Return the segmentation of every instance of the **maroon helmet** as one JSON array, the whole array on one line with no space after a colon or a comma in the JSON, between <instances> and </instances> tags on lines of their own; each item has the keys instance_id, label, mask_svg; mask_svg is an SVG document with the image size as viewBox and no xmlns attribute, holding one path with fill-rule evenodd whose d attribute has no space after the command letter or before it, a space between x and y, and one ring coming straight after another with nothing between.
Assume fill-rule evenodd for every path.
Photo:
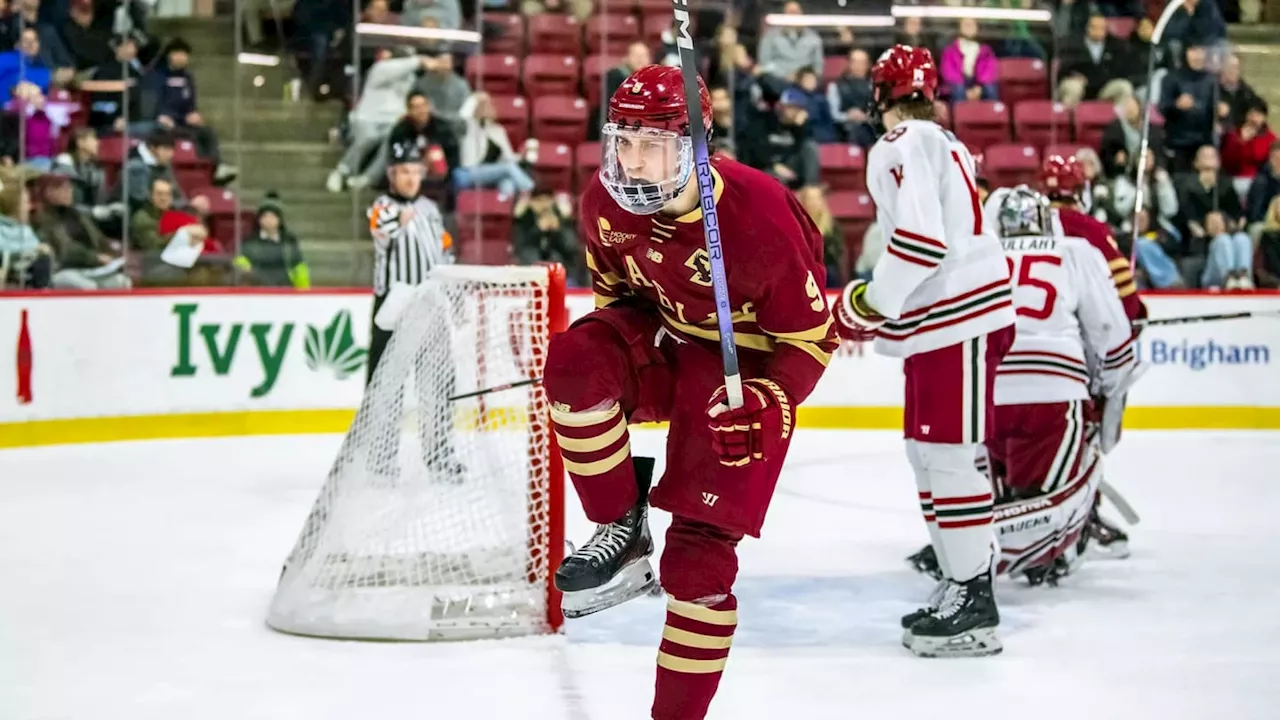
<instances>
[{"instance_id":1,"label":"maroon helmet","mask_svg":"<svg viewBox=\"0 0 1280 720\"><path fill-rule=\"evenodd\" d=\"M682 191L692 176L693 156L685 89L681 69L677 67L652 65L638 69L626 79L608 101L607 123L602 129L602 160L599 177L602 183L619 205L632 213L644 215L656 213ZM710 95L700 76L698 81L702 122L709 141L712 118Z\"/></svg>"},{"instance_id":2,"label":"maroon helmet","mask_svg":"<svg viewBox=\"0 0 1280 720\"><path fill-rule=\"evenodd\" d=\"M938 80L937 66L929 49L898 44L892 47L881 56L871 70L874 104L883 112L897 102L914 98L931 101L935 99Z\"/></svg>"},{"instance_id":3,"label":"maroon helmet","mask_svg":"<svg viewBox=\"0 0 1280 720\"><path fill-rule=\"evenodd\" d=\"M1080 192L1087 183L1083 166L1076 157L1054 154L1048 156L1042 164L1039 175L1040 190L1052 201L1078 201Z\"/></svg>"}]
</instances>

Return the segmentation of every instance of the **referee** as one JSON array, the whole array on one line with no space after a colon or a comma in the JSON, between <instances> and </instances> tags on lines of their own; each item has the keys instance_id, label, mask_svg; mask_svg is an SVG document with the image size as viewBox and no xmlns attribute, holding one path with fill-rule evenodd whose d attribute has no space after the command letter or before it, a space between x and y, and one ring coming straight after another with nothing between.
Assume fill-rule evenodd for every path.
<instances>
[{"instance_id":1,"label":"referee","mask_svg":"<svg viewBox=\"0 0 1280 720\"><path fill-rule=\"evenodd\" d=\"M425 280L430 270L437 265L454 263L452 238L445 228L442 215L434 202L419 195L425 171L421 151L415 142L395 143L389 150L389 192L378 197L367 212L375 249L373 314L375 319L393 285L402 284L416 287ZM366 380L369 381L391 337L391 330L381 328L374 321L368 355Z\"/></svg>"}]
</instances>

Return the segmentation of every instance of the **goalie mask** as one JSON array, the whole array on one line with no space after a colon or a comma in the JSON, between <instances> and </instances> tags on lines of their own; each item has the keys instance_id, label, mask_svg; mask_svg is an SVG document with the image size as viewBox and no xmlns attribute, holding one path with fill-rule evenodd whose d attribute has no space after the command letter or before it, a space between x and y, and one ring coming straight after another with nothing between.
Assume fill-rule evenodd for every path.
<instances>
[{"instance_id":1,"label":"goalie mask","mask_svg":"<svg viewBox=\"0 0 1280 720\"><path fill-rule=\"evenodd\" d=\"M650 65L634 72L609 99L608 122L601 130L602 158L599 174L601 182L616 202L625 210L642 216L656 213L680 194L692 177L694 162L685 92L680 67ZM703 81L699 78L700 111L709 144L712 121L710 96Z\"/></svg>"},{"instance_id":2,"label":"goalie mask","mask_svg":"<svg viewBox=\"0 0 1280 720\"><path fill-rule=\"evenodd\" d=\"M1051 210L1048 200L1042 195L1025 185L1020 185L1010 191L1001 201L998 213L998 223L1002 237L1031 236L1043 236L1051 233Z\"/></svg>"}]
</instances>

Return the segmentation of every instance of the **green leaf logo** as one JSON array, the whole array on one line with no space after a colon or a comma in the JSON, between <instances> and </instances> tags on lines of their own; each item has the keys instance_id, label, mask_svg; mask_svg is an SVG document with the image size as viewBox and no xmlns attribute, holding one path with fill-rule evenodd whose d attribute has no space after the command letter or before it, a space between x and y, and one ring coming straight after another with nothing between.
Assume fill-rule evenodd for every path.
<instances>
[{"instance_id":1,"label":"green leaf logo","mask_svg":"<svg viewBox=\"0 0 1280 720\"><path fill-rule=\"evenodd\" d=\"M362 369L366 361L367 351L356 346L352 331L351 316L349 310L341 310L323 330L308 324L304 346L304 350L307 366L314 371L332 369L336 379L343 380Z\"/></svg>"}]
</instances>

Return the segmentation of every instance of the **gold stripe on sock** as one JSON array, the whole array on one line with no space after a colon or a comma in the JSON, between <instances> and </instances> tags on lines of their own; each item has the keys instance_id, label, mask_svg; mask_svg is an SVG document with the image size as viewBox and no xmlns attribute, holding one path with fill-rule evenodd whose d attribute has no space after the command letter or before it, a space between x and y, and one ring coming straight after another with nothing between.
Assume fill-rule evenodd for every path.
<instances>
[{"instance_id":1,"label":"gold stripe on sock","mask_svg":"<svg viewBox=\"0 0 1280 720\"><path fill-rule=\"evenodd\" d=\"M677 615L693 620L715 625L736 625L738 621L737 610L715 610L702 605L673 599L668 600L668 610Z\"/></svg>"},{"instance_id":2,"label":"gold stripe on sock","mask_svg":"<svg viewBox=\"0 0 1280 720\"><path fill-rule=\"evenodd\" d=\"M572 461L564 459L565 470L573 474L581 476L594 476L604 474L615 468L630 456L629 439L620 449L609 456L600 460L582 463Z\"/></svg>"},{"instance_id":3,"label":"gold stripe on sock","mask_svg":"<svg viewBox=\"0 0 1280 720\"><path fill-rule=\"evenodd\" d=\"M723 671L727 661L727 657L714 660L693 660L679 657L660 651L658 655L657 663L659 667L677 672L693 674L709 674Z\"/></svg>"},{"instance_id":4,"label":"gold stripe on sock","mask_svg":"<svg viewBox=\"0 0 1280 720\"><path fill-rule=\"evenodd\" d=\"M607 409L591 411L581 411L577 412L559 409L553 406L551 410L551 416L553 421L558 424L571 427L583 427L602 424L620 414L621 410L620 405L616 403Z\"/></svg>"},{"instance_id":5,"label":"gold stripe on sock","mask_svg":"<svg viewBox=\"0 0 1280 720\"><path fill-rule=\"evenodd\" d=\"M566 451L583 453L596 452L604 449L616 442L627 430L627 424L624 418L619 417L611 428L599 435L588 438L578 438L566 437L557 432L556 437L559 448Z\"/></svg>"},{"instance_id":6,"label":"gold stripe on sock","mask_svg":"<svg viewBox=\"0 0 1280 720\"><path fill-rule=\"evenodd\" d=\"M705 649L727 649L731 647L732 641L732 636L713 636L696 633L665 625L662 638L686 647Z\"/></svg>"}]
</instances>

